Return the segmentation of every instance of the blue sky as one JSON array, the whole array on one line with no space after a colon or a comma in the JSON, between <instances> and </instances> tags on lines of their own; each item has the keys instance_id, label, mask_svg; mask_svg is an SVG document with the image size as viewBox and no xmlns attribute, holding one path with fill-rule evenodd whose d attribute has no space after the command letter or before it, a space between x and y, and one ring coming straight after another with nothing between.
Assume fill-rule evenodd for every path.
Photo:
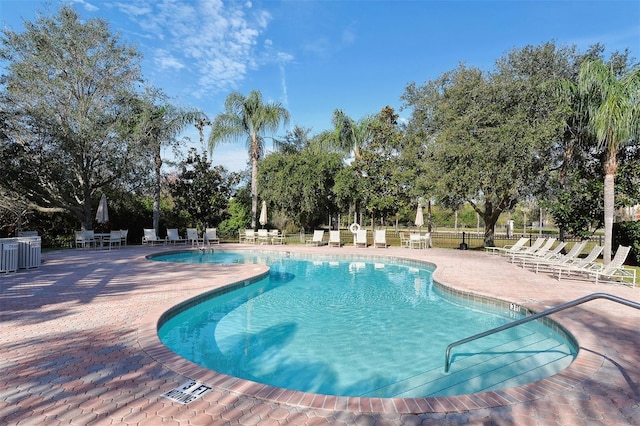
<instances>
[{"instance_id":1,"label":"blue sky","mask_svg":"<svg viewBox=\"0 0 640 426\"><path fill-rule=\"evenodd\" d=\"M291 113L290 128L295 125L310 128L312 135L331 128L331 114L337 107L356 120L390 105L404 117L409 117L409 111L401 111L401 97L408 82L422 84L463 63L489 70L496 60L514 48L554 41L560 45L575 45L582 50L597 42L604 44L608 52L629 48L634 58L640 56L640 0L580 1L491 1L487 0L415 1L317 1L313 0L225 2L214 0L68 0L84 18L101 18L109 22L113 33L118 32L124 42L136 45L143 54L143 76L149 83L164 90L176 104L202 109L211 119L221 112L226 95L235 90L246 94L253 89L261 91L266 101L282 103ZM19 32L23 29L22 21L35 21L37 11L56 11L60 3L31 0L0 0L0 22ZM211 158L214 164L221 164L231 170L245 169L247 157L244 141L216 148ZM192 130L186 133L199 148L197 132ZM283 136L287 129L281 128L276 135Z\"/></svg>"}]
</instances>

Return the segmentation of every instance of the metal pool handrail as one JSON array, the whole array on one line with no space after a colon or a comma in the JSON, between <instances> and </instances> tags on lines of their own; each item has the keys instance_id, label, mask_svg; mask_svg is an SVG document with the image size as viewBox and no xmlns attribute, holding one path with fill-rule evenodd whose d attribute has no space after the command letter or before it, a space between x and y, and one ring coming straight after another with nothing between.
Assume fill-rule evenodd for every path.
<instances>
[{"instance_id":1,"label":"metal pool handrail","mask_svg":"<svg viewBox=\"0 0 640 426\"><path fill-rule=\"evenodd\" d=\"M448 373L450 365L450 353L452 348L459 345L508 329L541 318L568 308L573 307L592 300L601 298L615 302L640 310L640 304L630 300L606 293L593 293L593 294L585 296L563 304L556 306L535 314L512 322L486 331L457 341L450 344L446 347L445 362L445 367L444 372Z\"/></svg>"}]
</instances>

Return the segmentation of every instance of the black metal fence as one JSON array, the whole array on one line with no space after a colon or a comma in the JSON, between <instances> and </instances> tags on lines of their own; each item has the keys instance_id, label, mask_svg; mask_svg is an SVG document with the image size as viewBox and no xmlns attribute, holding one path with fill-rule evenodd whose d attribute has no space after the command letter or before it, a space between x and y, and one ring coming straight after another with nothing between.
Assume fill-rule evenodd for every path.
<instances>
[{"instance_id":1,"label":"black metal fence","mask_svg":"<svg viewBox=\"0 0 640 426\"><path fill-rule=\"evenodd\" d=\"M484 247L484 235L482 232L466 231L439 231L431 233L432 247L461 249L461 244L466 244L466 249L480 249ZM494 237L494 246L501 247L507 245L512 245L522 237L529 237L531 245L538 237L543 237L548 238L553 237L557 238L558 234L533 232L525 234L521 233L515 233L509 236L503 233L496 233ZM401 241L400 234L415 232L414 230L400 230L398 231L387 229L386 236L386 243L392 246L401 246ZM299 244L311 239L313 235L310 233L296 233L285 235L285 243L292 244ZM341 230L341 240L342 244L353 244L353 234L348 230ZM603 236L594 236L589 240L591 244L603 244ZM575 237L565 237L564 241L568 243L578 242L582 239ZM373 243L373 236L369 231L369 244ZM328 235L325 235L325 240L328 240Z\"/></svg>"}]
</instances>

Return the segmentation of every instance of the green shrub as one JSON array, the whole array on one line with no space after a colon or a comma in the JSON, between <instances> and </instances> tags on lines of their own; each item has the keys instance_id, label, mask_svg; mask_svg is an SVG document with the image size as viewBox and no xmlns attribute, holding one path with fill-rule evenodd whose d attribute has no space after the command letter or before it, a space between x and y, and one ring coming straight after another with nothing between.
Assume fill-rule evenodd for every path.
<instances>
[{"instance_id":1,"label":"green shrub","mask_svg":"<svg viewBox=\"0 0 640 426\"><path fill-rule=\"evenodd\" d=\"M614 223L613 234L613 246L614 248L620 245L627 246L631 246L630 256L629 254L628 262L632 262L639 266L640 262L640 221L628 221L624 222Z\"/></svg>"}]
</instances>

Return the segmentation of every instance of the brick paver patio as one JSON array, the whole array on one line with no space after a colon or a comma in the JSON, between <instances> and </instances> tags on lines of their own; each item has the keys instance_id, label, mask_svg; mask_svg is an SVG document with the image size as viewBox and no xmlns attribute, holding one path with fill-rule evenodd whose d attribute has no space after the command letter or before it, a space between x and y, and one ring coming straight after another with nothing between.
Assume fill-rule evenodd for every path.
<instances>
[{"instance_id":1,"label":"brick paver patio","mask_svg":"<svg viewBox=\"0 0 640 426\"><path fill-rule=\"evenodd\" d=\"M494 392L443 398L395 399L326 397L278 389L226 376L198 367L167 350L158 340L155 332L158 319L169 307L212 288L248 279L268 269L259 265L193 265L147 261L146 254L175 249L171 247L129 247L108 251L68 250L45 253L42 267L0 276L0 424L67 424L286 425L426 425L437 424L508 425L640 425L640 311L605 300L598 300L552 315L577 338L580 346L579 356L571 366L556 376L525 386ZM640 303L640 289L565 279L559 282L545 273L536 274L482 252L435 249L422 250L339 247L269 246L262 249L288 251L392 256L428 260L438 266L433 279L451 287L512 302L539 311L594 292L606 292ZM185 405L167 399L161 394L194 379L214 388L202 397ZM229 243L221 248L261 249Z\"/></svg>"}]
</instances>

